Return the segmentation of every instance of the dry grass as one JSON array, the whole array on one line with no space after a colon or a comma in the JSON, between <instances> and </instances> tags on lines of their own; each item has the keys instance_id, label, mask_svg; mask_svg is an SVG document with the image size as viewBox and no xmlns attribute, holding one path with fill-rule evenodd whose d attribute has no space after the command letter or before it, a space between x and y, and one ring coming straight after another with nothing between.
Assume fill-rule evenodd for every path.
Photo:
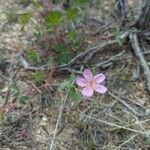
<instances>
[{"instance_id":1,"label":"dry grass","mask_svg":"<svg viewBox=\"0 0 150 150\"><path fill-rule=\"evenodd\" d=\"M69 91L60 91L59 88L60 83L63 79L62 75L56 76L51 82L48 89L43 88L42 91L38 86L38 91L36 94L30 93L29 102L25 105L20 105L14 98L13 93L10 93L10 102L5 106L0 108L0 150L24 150L28 149L35 150L146 150L150 149L150 101L149 103L150 97L145 88L145 84L143 75L141 71L138 71L139 65L136 60L128 43L126 43L121 47L114 45L108 48L100 54L96 54L90 62L88 62L87 67L108 59L117 54L123 50L125 51L125 56L131 58L117 61L108 67L97 67L93 72L103 72L107 75L106 85L108 89L107 93L103 95L97 95L95 94L90 102L83 99L80 101L73 101L68 95ZM93 45L92 42L102 42L108 40L107 38L114 39L114 30L116 23L112 13L109 10L114 2L106 1L101 7L100 18L95 18L101 23L95 23L94 21L88 22L83 30L89 31L85 35L85 45ZM30 78L31 73L21 69L21 70L17 75L18 82L24 83L24 87L19 86L23 92L28 91L35 86ZM3 79L0 83L6 86L0 88L0 98L5 101L7 93L1 92L8 85L9 81ZM103 26L98 35L89 35L90 32L93 33L91 23L92 23L97 32L100 24ZM110 25L104 26L105 24L108 20L113 23ZM89 13L91 16L95 14L95 11ZM103 16L102 12L106 14ZM102 36L106 33L104 38Z\"/></svg>"}]
</instances>

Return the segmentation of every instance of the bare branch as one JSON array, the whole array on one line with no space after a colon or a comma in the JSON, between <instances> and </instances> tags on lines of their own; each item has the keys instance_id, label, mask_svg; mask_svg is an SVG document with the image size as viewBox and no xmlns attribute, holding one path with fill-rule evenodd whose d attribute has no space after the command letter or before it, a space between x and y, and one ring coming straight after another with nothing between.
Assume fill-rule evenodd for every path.
<instances>
[{"instance_id":1,"label":"bare branch","mask_svg":"<svg viewBox=\"0 0 150 150\"><path fill-rule=\"evenodd\" d=\"M141 66L144 71L144 75L145 75L147 82L146 80L147 86L147 88L150 93L150 71L147 63L145 59L139 46L138 39L137 38L137 34L136 33L132 33L131 35L130 33L130 41L131 39L133 49L135 54L139 60Z\"/></svg>"}]
</instances>

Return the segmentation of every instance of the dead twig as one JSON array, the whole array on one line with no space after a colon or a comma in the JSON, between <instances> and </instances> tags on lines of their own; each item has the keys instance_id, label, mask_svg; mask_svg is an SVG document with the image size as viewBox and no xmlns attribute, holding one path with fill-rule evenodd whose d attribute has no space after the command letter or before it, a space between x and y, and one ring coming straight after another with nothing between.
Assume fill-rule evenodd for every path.
<instances>
[{"instance_id":1,"label":"dead twig","mask_svg":"<svg viewBox=\"0 0 150 150\"><path fill-rule=\"evenodd\" d=\"M90 62L90 60L95 53L100 52L101 52L107 47L114 44L117 44L119 42L116 40L111 40L109 41L108 41L99 45L100 46L95 49L90 51L89 51L86 53L87 55L84 60L85 65L89 60ZM123 33L120 37L120 39L125 40L128 36L131 31L127 31Z\"/></svg>"},{"instance_id":2,"label":"dead twig","mask_svg":"<svg viewBox=\"0 0 150 150\"><path fill-rule=\"evenodd\" d=\"M17 57L18 59L21 64L25 69L34 71L43 70L47 69L50 65L48 64L38 67L31 66L22 55L23 54L19 54Z\"/></svg>"},{"instance_id":3,"label":"dead twig","mask_svg":"<svg viewBox=\"0 0 150 150\"><path fill-rule=\"evenodd\" d=\"M134 52L136 56L139 60L141 66L144 71L145 79L146 77L147 88L150 93L150 71L147 63L144 57L140 48L139 43L137 38L137 34L135 33L131 33L130 36L129 35L131 41Z\"/></svg>"},{"instance_id":4,"label":"dead twig","mask_svg":"<svg viewBox=\"0 0 150 150\"><path fill-rule=\"evenodd\" d=\"M133 109L135 108L133 108L128 104L120 98L112 93L110 91L108 94L115 99L122 103L126 108L132 112L132 114L139 115L141 115L135 110Z\"/></svg>"},{"instance_id":5,"label":"dead twig","mask_svg":"<svg viewBox=\"0 0 150 150\"><path fill-rule=\"evenodd\" d=\"M67 93L64 99L62 98L61 105L59 110L59 115L58 116L57 122L55 127L54 134L53 134L52 141L51 141L51 144L49 150L52 150L53 149L54 141L57 133L58 128L60 121L62 117L62 114L64 109L64 106L68 98L69 95L70 89L67 91ZM60 93L62 95L61 90ZM63 97L63 96L62 97Z\"/></svg>"},{"instance_id":6,"label":"dead twig","mask_svg":"<svg viewBox=\"0 0 150 150\"><path fill-rule=\"evenodd\" d=\"M114 149L116 150L120 150L120 148L124 145L128 143L140 134L136 134L134 135L124 142Z\"/></svg>"},{"instance_id":7,"label":"dead twig","mask_svg":"<svg viewBox=\"0 0 150 150\"><path fill-rule=\"evenodd\" d=\"M34 67L29 64L25 59L22 54L19 54L17 58L18 58L18 59L21 64L25 69L34 71L43 70L55 68L55 69L64 70L68 70L69 72L73 70L69 68L76 63L76 61L85 57L84 61L85 65L91 58L94 54L98 52L102 52L105 48L113 44L117 44L117 40L111 40L106 42L93 47L89 48L75 56L73 59L66 64L61 65L57 67L58 66L51 66L51 68L49 64L46 64L42 66L38 67ZM127 31L120 36L121 39L125 39L129 35L130 31ZM74 72L76 72L75 69Z\"/></svg>"},{"instance_id":8,"label":"dead twig","mask_svg":"<svg viewBox=\"0 0 150 150\"><path fill-rule=\"evenodd\" d=\"M122 57L125 53L125 51L122 51L122 52L118 54L113 56L107 60L104 61L97 64L96 63L96 67L94 64L94 68L98 68L98 67L102 66L106 67L104 66L109 66L113 64L114 62L118 61L123 60L123 57Z\"/></svg>"},{"instance_id":9,"label":"dead twig","mask_svg":"<svg viewBox=\"0 0 150 150\"><path fill-rule=\"evenodd\" d=\"M119 129L125 129L125 130L140 134L148 136L149 134L150 136L150 132L147 132L134 129L126 127L126 126L117 125L117 124L110 122L100 119L98 119L90 115L90 116L87 115L83 112L79 110L81 114L85 117L89 119L96 120L94 121L100 122L109 126L115 127Z\"/></svg>"},{"instance_id":10,"label":"dead twig","mask_svg":"<svg viewBox=\"0 0 150 150\"><path fill-rule=\"evenodd\" d=\"M115 99L123 104L130 112L138 117L145 117L150 115L150 110L147 108L143 106L135 101L128 98L122 97L120 98L112 93L113 92L109 92L108 94ZM131 102L139 107L141 107L141 109L145 110L143 111L145 112L141 113L136 110L131 106L130 107L130 103L129 105L126 101L127 100Z\"/></svg>"}]
</instances>

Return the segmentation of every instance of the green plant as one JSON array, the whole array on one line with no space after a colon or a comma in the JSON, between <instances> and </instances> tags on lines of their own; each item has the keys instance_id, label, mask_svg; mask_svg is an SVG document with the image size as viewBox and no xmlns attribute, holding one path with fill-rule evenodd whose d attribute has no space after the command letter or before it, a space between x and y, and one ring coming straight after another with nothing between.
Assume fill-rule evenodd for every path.
<instances>
[{"instance_id":1,"label":"green plant","mask_svg":"<svg viewBox=\"0 0 150 150\"><path fill-rule=\"evenodd\" d=\"M28 99L29 98L21 93L23 92L21 92L19 87L18 86L16 81L14 80L11 85L11 88L17 98L18 100L19 98L20 103L25 104L26 104L26 103Z\"/></svg>"},{"instance_id":2,"label":"green plant","mask_svg":"<svg viewBox=\"0 0 150 150\"><path fill-rule=\"evenodd\" d=\"M66 11L66 13L63 13L59 11L52 11L43 13L44 15L44 33L41 35L38 28L37 29L35 35L36 33L37 37L44 36L40 38L42 38L44 42L42 45L42 48L47 54L52 54L52 57L53 55L55 59L54 60L60 64L68 63L72 58L72 56L75 51L76 53L76 50L79 50L80 44L80 39L77 33L76 25L83 19L84 15L84 14L82 10L82 6L87 3L87 0L77 0L73 2L70 1L71 7L69 7ZM68 39L64 39L66 38L66 30L68 33ZM54 50L54 54L53 52L51 53L50 51L51 49ZM69 40L69 42L63 42L67 40ZM65 20L65 24L63 24L64 22ZM72 52L73 49L73 53Z\"/></svg>"},{"instance_id":3,"label":"green plant","mask_svg":"<svg viewBox=\"0 0 150 150\"><path fill-rule=\"evenodd\" d=\"M72 86L71 90L70 91L70 97L74 100L78 101L82 99L82 96L79 91L75 86Z\"/></svg>"},{"instance_id":4,"label":"green plant","mask_svg":"<svg viewBox=\"0 0 150 150\"><path fill-rule=\"evenodd\" d=\"M123 44L123 39L121 38L121 34L119 26L116 26L115 32L115 36L118 44L120 48Z\"/></svg>"},{"instance_id":5,"label":"green plant","mask_svg":"<svg viewBox=\"0 0 150 150\"><path fill-rule=\"evenodd\" d=\"M69 78L68 79L63 81L60 85L60 89L62 90L66 89L70 89L70 91L69 96L74 100L81 100L82 97L79 91L74 85L75 77L76 79L75 75L71 74Z\"/></svg>"},{"instance_id":6,"label":"green plant","mask_svg":"<svg viewBox=\"0 0 150 150\"><path fill-rule=\"evenodd\" d=\"M70 59L71 61L72 56L70 51L69 51L67 47L64 43L61 43L56 46L56 50L58 53L56 60L57 60L59 64L67 63Z\"/></svg>"},{"instance_id":7,"label":"green plant","mask_svg":"<svg viewBox=\"0 0 150 150\"><path fill-rule=\"evenodd\" d=\"M90 1L88 0L75 0L75 2L78 6L82 7L80 6L84 6Z\"/></svg>"},{"instance_id":8,"label":"green plant","mask_svg":"<svg viewBox=\"0 0 150 150\"><path fill-rule=\"evenodd\" d=\"M17 18L17 14L15 10L11 9L7 10L5 12L6 17L8 21L8 22L13 23L11 22L16 22Z\"/></svg>"},{"instance_id":9,"label":"green plant","mask_svg":"<svg viewBox=\"0 0 150 150\"><path fill-rule=\"evenodd\" d=\"M32 3L35 8L40 8L42 6L42 2L39 0L32 0Z\"/></svg>"},{"instance_id":10,"label":"green plant","mask_svg":"<svg viewBox=\"0 0 150 150\"><path fill-rule=\"evenodd\" d=\"M68 79L63 81L60 85L60 89L63 90L67 88L68 90L70 88L74 85L75 77L76 79L75 75L71 74L69 78Z\"/></svg>"},{"instance_id":11,"label":"green plant","mask_svg":"<svg viewBox=\"0 0 150 150\"><path fill-rule=\"evenodd\" d=\"M32 16L32 12L26 12L28 13L21 14L20 17L20 22L23 27L24 28L29 22Z\"/></svg>"},{"instance_id":12,"label":"green plant","mask_svg":"<svg viewBox=\"0 0 150 150\"><path fill-rule=\"evenodd\" d=\"M27 54L28 59L34 63L35 64L37 64L41 62L40 54L36 51L38 50L29 50L29 52Z\"/></svg>"},{"instance_id":13,"label":"green plant","mask_svg":"<svg viewBox=\"0 0 150 150\"><path fill-rule=\"evenodd\" d=\"M75 21L79 16L79 12L77 8L69 8L67 11L67 16L70 22L71 21Z\"/></svg>"},{"instance_id":14,"label":"green plant","mask_svg":"<svg viewBox=\"0 0 150 150\"><path fill-rule=\"evenodd\" d=\"M32 1L30 0L20 0L20 4L24 5L25 6L26 6Z\"/></svg>"},{"instance_id":15,"label":"green plant","mask_svg":"<svg viewBox=\"0 0 150 150\"><path fill-rule=\"evenodd\" d=\"M4 119L5 115L4 116L4 112L1 108L0 113L0 123L2 123Z\"/></svg>"},{"instance_id":16,"label":"green plant","mask_svg":"<svg viewBox=\"0 0 150 150\"><path fill-rule=\"evenodd\" d=\"M78 34L77 34L76 30L71 30L73 31L68 32L68 37L71 43L71 45L75 50L79 50L80 43L80 39Z\"/></svg>"},{"instance_id":17,"label":"green plant","mask_svg":"<svg viewBox=\"0 0 150 150\"><path fill-rule=\"evenodd\" d=\"M36 37L38 39L42 37L42 32L40 26L36 26L35 29L34 34Z\"/></svg>"},{"instance_id":18,"label":"green plant","mask_svg":"<svg viewBox=\"0 0 150 150\"><path fill-rule=\"evenodd\" d=\"M41 84L44 80L46 76L45 76L44 72L36 72L34 76L34 78L37 84Z\"/></svg>"},{"instance_id":19,"label":"green plant","mask_svg":"<svg viewBox=\"0 0 150 150\"><path fill-rule=\"evenodd\" d=\"M57 11L53 11L49 13L48 13L45 18L45 23L47 28L49 29L59 26L63 21L63 14L61 12Z\"/></svg>"}]
</instances>

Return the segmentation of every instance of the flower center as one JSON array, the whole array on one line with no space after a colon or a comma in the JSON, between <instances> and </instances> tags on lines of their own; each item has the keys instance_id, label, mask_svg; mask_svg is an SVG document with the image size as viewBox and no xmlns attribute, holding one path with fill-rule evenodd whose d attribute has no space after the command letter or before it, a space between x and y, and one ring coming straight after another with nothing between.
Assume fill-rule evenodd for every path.
<instances>
[{"instance_id":1,"label":"flower center","mask_svg":"<svg viewBox=\"0 0 150 150\"><path fill-rule=\"evenodd\" d=\"M93 88L94 90L95 85L96 85L94 81L95 80L90 80L88 81L87 82L87 86Z\"/></svg>"}]
</instances>

